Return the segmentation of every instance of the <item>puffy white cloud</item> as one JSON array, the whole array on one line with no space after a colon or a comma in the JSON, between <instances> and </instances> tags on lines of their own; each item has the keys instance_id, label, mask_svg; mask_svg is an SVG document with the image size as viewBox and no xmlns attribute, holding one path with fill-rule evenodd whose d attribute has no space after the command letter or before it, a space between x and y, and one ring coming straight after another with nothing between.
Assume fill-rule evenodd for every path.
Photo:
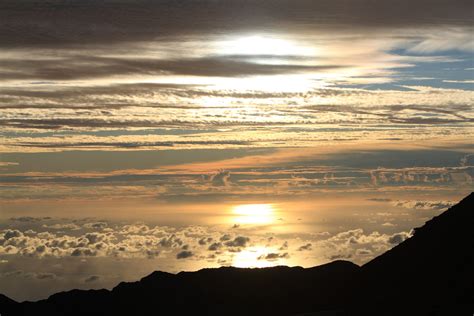
<instances>
[{"instance_id":1,"label":"puffy white cloud","mask_svg":"<svg viewBox=\"0 0 474 316\"><path fill-rule=\"evenodd\" d=\"M55 229L53 233L46 231L36 232L36 229L46 229L40 222L35 230L7 229L0 232L0 255L24 256L41 258L48 257L63 257L76 258L92 257L158 259L163 260L192 258L214 262L222 261L232 265L234 256L244 252L255 256L255 260L276 261L282 262L291 257L303 256L307 258L314 258L315 262L323 263L325 260L348 259L361 263L405 240L411 233L401 232L390 234L383 234L375 231L367 233L362 229L354 229L334 234L326 232L309 234L306 239L282 237L277 235L266 236L250 231L243 235L237 235L233 229L227 228L231 233L224 233L221 229L201 226L191 226L179 228L164 226L151 226L141 223L124 225L105 223L96 226L96 230L71 230L59 231ZM77 222L78 227L93 226Z\"/></svg>"},{"instance_id":2,"label":"puffy white cloud","mask_svg":"<svg viewBox=\"0 0 474 316\"><path fill-rule=\"evenodd\" d=\"M357 263L362 263L366 262L371 258L381 253L402 242L411 236L411 232L401 232L393 234L382 234L376 231L369 233L365 233L363 229L354 229L348 231L342 232L323 240L317 241L314 246L324 252L327 258L331 260L342 259L350 259Z\"/></svg>"},{"instance_id":3,"label":"puffy white cloud","mask_svg":"<svg viewBox=\"0 0 474 316\"><path fill-rule=\"evenodd\" d=\"M456 203L452 201L430 201L408 200L398 200L400 201L395 201L394 200L393 205L409 209L420 210L443 210L448 208L454 205Z\"/></svg>"},{"instance_id":4,"label":"puffy white cloud","mask_svg":"<svg viewBox=\"0 0 474 316\"><path fill-rule=\"evenodd\" d=\"M178 230L172 227L162 226L150 227L144 224L119 225L113 228L103 229L109 225L106 223L98 225L90 223L82 226L95 227L97 231L82 232L77 229L60 232L55 230L55 234L45 231L39 232L29 229L24 232L17 229L7 229L0 233L0 255L17 254L32 257L45 257L49 256L56 257L84 257L91 256L95 257L154 258L159 256L163 251L170 252L176 252L189 251L191 244L201 247L205 250L214 238L218 239L219 234L202 227L191 226ZM236 247L244 245L248 241L243 237L236 237L231 243ZM41 229L52 227L42 225ZM56 227L64 227L60 222Z\"/></svg>"}]
</instances>

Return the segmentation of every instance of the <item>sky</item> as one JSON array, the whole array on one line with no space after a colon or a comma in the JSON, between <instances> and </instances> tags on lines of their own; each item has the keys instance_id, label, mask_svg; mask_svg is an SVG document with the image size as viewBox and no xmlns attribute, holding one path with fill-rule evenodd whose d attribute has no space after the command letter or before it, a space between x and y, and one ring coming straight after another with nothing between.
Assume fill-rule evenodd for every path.
<instances>
[{"instance_id":1,"label":"sky","mask_svg":"<svg viewBox=\"0 0 474 316\"><path fill-rule=\"evenodd\" d=\"M0 292L20 301L43 299L53 293L76 288L110 288L122 281L134 281L155 270L174 272L220 266L259 267L282 265L310 267L343 258L361 265L411 236L412 230L474 191L474 69L473 4L463 0L188 0L5 0L0 5Z\"/></svg>"}]
</instances>

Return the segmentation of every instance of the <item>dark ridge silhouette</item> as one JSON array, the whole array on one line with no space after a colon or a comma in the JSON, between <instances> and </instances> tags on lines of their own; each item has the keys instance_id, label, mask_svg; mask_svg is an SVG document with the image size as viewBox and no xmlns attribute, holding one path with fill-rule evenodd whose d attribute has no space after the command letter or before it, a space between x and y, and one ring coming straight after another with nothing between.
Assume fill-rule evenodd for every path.
<instances>
[{"instance_id":1,"label":"dark ridge silhouette","mask_svg":"<svg viewBox=\"0 0 474 316\"><path fill-rule=\"evenodd\" d=\"M2 316L15 315L219 315L438 315L474 315L474 279L473 275L474 235L474 192L459 203L416 230L414 236L361 267L346 261L337 261L313 268L289 267L282 266L258 269L245 269L226 267L173 274L156 271L136 282L122 282L112 290L74 290L55 294L42 301L17 303L0 294L0 312Z\"/></svg>"},{"instance_id":2,"label":"dark ridge silhouette","mask_svg":"<svg viewBox=\"0 0 474 316\"><path fill-rule=\"evenodd\" d=\"M387 306L391 306L391 314L386 310L385 315L422 315L474 315L474 192L459 203L441 214L428 221L421 228L416 228L413 236L395 247L362 266L357 277L360 290L354 301L361 313L369 307L375 311L385 310Z\"/></svg>"},{"instance_id":3,"label":"dark ridge silhouette","mask_svg":"<svg viewBox=\"0 0 474 316\"><path fill-rule=\"evenodd\" d=\"M13 300L2 294L0 294L0 312L4 309L8 309L11 307L12 307L17 304L17 302Z\"/></svg>"}]
</instances>

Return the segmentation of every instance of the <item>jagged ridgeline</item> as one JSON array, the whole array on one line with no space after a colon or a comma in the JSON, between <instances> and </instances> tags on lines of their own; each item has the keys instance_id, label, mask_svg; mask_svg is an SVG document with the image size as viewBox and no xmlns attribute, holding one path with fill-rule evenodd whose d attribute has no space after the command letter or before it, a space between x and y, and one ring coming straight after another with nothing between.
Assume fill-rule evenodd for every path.
<instances>
[{"instance_id":1,"label":"jagged ridgeline","mask_svg":"<svg viewBox=\"0 0 474 316\"><path fill-rule=\"evenodd\" d=\"M76 290L55 294L43 301L18 303L0 294L0 311L2 316L19 315L244 315L473 315L474 309L474 192L459 203L415 230L414 236L361 267L346 261L337 261L320 266L306 269L299 267L279 267L256 269L242 269L229 267L171 274L157 271L136 282L121 283L112 290Z\"/></svg>"}]
</instances>

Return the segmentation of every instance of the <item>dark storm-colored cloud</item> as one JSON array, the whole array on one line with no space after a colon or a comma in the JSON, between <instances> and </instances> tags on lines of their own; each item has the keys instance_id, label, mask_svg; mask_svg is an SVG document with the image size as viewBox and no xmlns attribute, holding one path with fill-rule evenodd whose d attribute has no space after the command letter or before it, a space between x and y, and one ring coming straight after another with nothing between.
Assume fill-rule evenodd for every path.
<instances>
[{"instance_id":1,"label":"dark storm-colored cloud","mask_svg":"<svg viewBox=\"0 0 474 316\"><path fill-rule=\"evenodd\" d=\"M23 235L23 233L17 230L13 230L9 229L5 231L3 238L6 240L17 237L22 237Z\"/></svg>"},{"instance_id":2,"label":"dark storm-colored cloud","mask_svg":"<svg viewBox=\"0 0 474 316\"><path fill-rule=\"evenodd\" d=\"M200 239L199 238L198 244L202 246L207 244L211 242L212 242L213 238L211 237L204 237Z\"/></svg>"},{"instance_id":3,"label":"dark storm-colored cloud","mask_svg":"<svg viewBox=\"0 0 474 316\"><path fill-rule=\"evenodd\" d=\"M303 245L298 248L298 251L301 251L312 250L312 244L310 243L306 243L308 244Z\"/></svg>"},{"instance_id":4,"label":"dark storm-colored cloud","mask_svg":"<svg viewBox=\"0 0 474 316\"><path fill-rule=\"evenodd\" d=\"M159 245L166 248L170 248L179 247L183 245L183 241L178 237L173 234L167 237L162 238L159 242Z\"/></svg>"},{"instance_id":5,"label":"dark storm-colored cloud","mask_svg":"<svg viewBox=\"0 0 474 316\"><path fill-rule=\"evenodd\" d=\"M77 248L72 251L71 256L75 257L84 256L96 256L97 252L93 250L88 248Z\"/></svg>"},{"instance_id":6,"label":"dark storm-colored cloud","mask_svg":"<svg viewBox=\"0 0 474 316\"><path fill-rule=\"evenodd\" d=\"M283 258L289 258L289 254L287 253L281 253L283 254L277 253L269 253L265 255L263 255L258 257L258 260L263 260L272 261Z\"/></svg>"},{"instance_id":7,"label":"dark storm-colored cloud","mask_svg":"<svg viewBox=\"0 0 474 316\"><path fill-rule=\"evenodd\" d=\"M229 234L225 234L221 236L220 239L222 241L227 241L231 239L231 236Z\"/></svg>"},{"instance_id":8,"label":"dark storm-colored cloud","mask_svg":"<svg viewBox=\"0 0 474 316\"><path fill-rule=\"evenodd\" d=\"M399 244L405 240L410 237L410 234L405 232L400 232L402 233L397 233L389 237L388 242L393 245Z\"/></svg>"},{"instance_id":9,"label":"dark storm-colored cloud","mask_svg":"<svg viewBox=\"0 0 474 316\"><path fill-rule=\"evenodd\" d=\"M250 240L250 238L242 236L238 236L232 240L225 242L225 245L229 247L246 247L247 244Z\"/></svg>"},{"instance_id":10,"label":"dark storm-colored cloud","mask_svg":"<svg viewBox=\"0 0 474 316\"><path fill-rule=\"evenodd\" d=\"M472 18L472 2L467 0L390 0L382 1L360 0L258 0L252 1L238 0L218 1L206 0L190 1L146 0L132 1L119 0L104 2L100 1L26 0L21 1L7 0L0 4L0 45L4 47L46 46L52 47L83 44L109 44L157 39L168 39L173 36L196 35L205 33L254 30L293 30L312 28L316 26L328 28L349 26L353 29L383 27L403 27L446 24L469 25Z\"/></svg>"},{"instance_id":11,"label":"dark storm-colored cloud","mask_svg":"<svg viewBox=\"0 0 474 316\"><path fill-rule=\"evenodd\" d=\"M90 276L84 279L84 282L87 283L92 283L97 281L100 280L100 276L95 275L91 275L93 276Z\"/></svg>"},{"instance_id":12,"label":"dark storm-colored cloud","mask_svg":"<svg viewBox=\"0 0 474 316\"><path fill-rule=\"evenodd\" d=\"M176 258L179 259L185 259L193 256L194 255L193 252L185 250L182 251L178 253L177 252Z\"/></svg>"},{"instance_id":13,"label":"dark storm-colored cloud","mask_svg":"<svg viewBox=\"0 0 474 316\"><path fill-rule=\"evenodd\" d=\"M216 251L220 249L221 247L222 249L222 243L218 242L216 242L209 245L208 250L211 251Z\"/></svg>"},{"instance_id":14,"label":"dark storm-colored cloud","mask_svg":"<svg viewBox=\"0 0 474 316\"><path fill-rule=\"evenodd\" d=\"M332 261L335 260L347 260L352 258L352 254L334 254L336 255L332 255L328 258Z\"/></svg>"}]
</instances>

